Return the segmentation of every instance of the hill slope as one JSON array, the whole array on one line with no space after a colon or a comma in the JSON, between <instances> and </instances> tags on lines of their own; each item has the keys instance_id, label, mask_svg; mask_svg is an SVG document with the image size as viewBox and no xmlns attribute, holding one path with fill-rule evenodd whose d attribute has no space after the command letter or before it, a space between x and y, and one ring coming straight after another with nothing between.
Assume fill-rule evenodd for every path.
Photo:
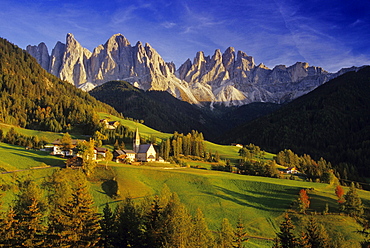
<instances>
[{"instance_id":1,"label":"hill slope","mask_svg":"<svg viewBox=\"0 0 370 248\"><path fill-rule=\"evenodd\" d=\"M144 120L145 124L157 130L170 133L177 131L181 133L188 133L192 130L201 131L208 140L213 140L222 133L245 121L254 119L260 116L270 113L280 107L280 105L269 103L255 103L233 108L228 108L220 106L216 106L212 112L207 108L194 105L188 103L177 99L167 92L161 91L144 91L139 89L124 81L111 81L95 88L89 92L95 98L112 106L119 112L125 116Z\"/></svg>"},{"instance_id":2,"label":"hill slope","mask_svg":"<svg viewBox=\"0 0 370 248\"><path fill-rule=\"evenodd\" d=\"M254 143L269 151L277 152L283 149L291 149L299 154L307 153L317 158L322 157L332 162L337 163L343 162L355 165L363 175L369 176L370 132L370 67L366 67L356 72L349 72L320 86L312 92L293 101L272 114L242 125L218 140L224 143L232 142L249 143ZM349 166L341 165L346 169L348 174L352 173Z\"/></svg>"},{"instance_id":3,"label":"hill slope","mask_svg":"<svg viewBox=\"0 0 370 248\"><path fill-rule=\"evenodd\" d=\"M90 94L96 98L112 106L118 111L124 114L124 116L131 117L137 119L143 119L147 125L163 132L172 132L176 131L183 132L191 132L191 130L196 130L204 132L208 136L216 134L221 128L216 125L214 120L208 116L198 107L177 99L172 96L167 92L159 91L144 91L139 89L124 81L110 81L90 91ZM205 123L212 125L207 127Z\"/></svg>"},{"instance_id":4,"label":"hill slope","mask_svg":"<svg viewBox=\"0 0 370 248\"><path fill-rule=\"evenodd\" d=\"M98 120L96 113L97 110L118 114L111 107L98 101L86 93L48 73L40 66L34 58L25 51L10 43L6 39L0 39L0 122L11 124L32 129L38 129L58 132L63 131L69 131L77 126L86 132L91 131Z\"/></svg>"}]
</instances>

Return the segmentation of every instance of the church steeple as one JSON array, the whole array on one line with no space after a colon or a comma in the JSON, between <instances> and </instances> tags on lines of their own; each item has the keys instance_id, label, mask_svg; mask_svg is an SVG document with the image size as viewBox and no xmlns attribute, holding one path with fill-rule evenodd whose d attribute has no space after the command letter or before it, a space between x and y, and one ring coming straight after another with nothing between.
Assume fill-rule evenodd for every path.
<instances>
[{"instance_id":1,"label":"church steeple","mask_svg":"<svg viewBox=\"0 0 370 248\"><path fill-rule=\"evenodd\" d=\"M135 138L133 140L133 151L136 153L138 153L140 146L140 140L138 128L136 128Z\"/></svg>"}]
</instances>

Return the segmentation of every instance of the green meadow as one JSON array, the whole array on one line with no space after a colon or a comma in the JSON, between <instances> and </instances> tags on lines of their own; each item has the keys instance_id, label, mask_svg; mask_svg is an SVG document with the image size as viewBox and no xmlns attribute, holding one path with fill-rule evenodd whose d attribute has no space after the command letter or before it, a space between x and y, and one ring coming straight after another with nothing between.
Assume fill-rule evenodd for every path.
<instances>
[{"instance_id":1,"label":"green meadow","mask_svg":"<svg viewBox=\"0 0 370 248\"><path fill-rule=\"evenodd\" d=\"M339 212L333 185L292 180L249 176L209 170L212 164L199 161L188 161L189 165L194 166L198 165L204 169L186 168L168 164L158 164L154 166L134 166L108 162L108 169L104 169L105 163L98 167L98 174L90 179L90 191L100 212L106 203L116 206L124 197L130 197L139 202L146 197L152 197L159 194L166 183L172 192L176 192L192 213L198 208L202 209L210 227L214 231L219 230L222 218L228 218L234 226L238 218L242 219L248 233L251 237L247 243L247 247L271 247L273 239L278 231L284 212L291 209L292 203L297 199L299 190L303 188L310 189L309 194L311 205L307 215L299 215L292 212L291 215L297 227L297 235L309 215L317 214L321 223L327 228L331 237L344 239L345 247L359 247L359 243L364 238L356 232L362 227L351 218L340 214ZM53 167L45 167L45 165L64 165L64 159L50 155L41 151L27 150L23 147L16 146L0 143L0 184L9 186L8 190L3 190L2 197L3 205L10 204L16 192L15 182L23 178L30 177L40 183L57 168ZM125 120L101 113L101 118L120 121L124 125L133 130L137 127L142 135L153 135L162 139L168 138L172 134L164 134L140 124L130 120ZM237 163L239 147L218 145L210 142L205 142L206 151L218 152L223 160L229 159L233 163ZM47 137L50 142L63 135L58 133L45 132L16 128L17 132L27 135L34 135ZM119 196L115 198L109 197L107 193L107 181L114 178L118 185ZM370 195L367 191L357 190L366 206L370 206ZM321 215L327 203L329 207L329 215ZM263 159L272 159L275 154L267 153ZM2 130L9 130L9 126L1 125ZM16 171L12 173L5 172Z\"/></svg>"},{"instance_id":2,"label":"green meadow","mask_svg":"<svg viewBox=\"0 0 370 248\"><path fill-rule=\"evenodd\" d=\"M104 192L97 182L91 186L97 206L101 209L107 201L113 205L125 197L130 197L138 201L144 198L160 194L165 183L173 193L175 191L193 214L198 207L203 210L211 230L217 231L223 218L228 218L234 225L238 218L242 219L249 235L266 239L267 240L251 238L248 247L272 247L272 241L279 229L283 213L291 208L291 204L297 199L299 190L303 188L314 188L309 194L311 201L311 205L307 216L303 215L292 214L293 218L299 227L303 224L308 215L318 214L321 221L332 235L344 232L344 237L349 247L358 247L351 246L354 241L357 245L364 238L356 232L362 227L351 218L339 215L339 211L333 186L326 184L290 180L248 176L224 172L175 167L153 167L125 165L110 163L110 167L113 171L118 185L120 198L110 199ZM370 203L370 197L366 191L358 190L366 205ZM327 202L329 206L329 212L336 214L321 215Z\"/></svg>"}]
</instances>

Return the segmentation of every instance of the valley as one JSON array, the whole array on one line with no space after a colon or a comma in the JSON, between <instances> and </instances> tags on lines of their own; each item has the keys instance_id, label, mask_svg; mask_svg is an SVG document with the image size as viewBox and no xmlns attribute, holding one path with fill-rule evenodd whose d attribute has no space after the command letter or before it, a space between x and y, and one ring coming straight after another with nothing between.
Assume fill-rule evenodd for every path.
<instances>
[{"instance_id":1,"label":"valley","mask_svg":"<svg viewBox=\"0 0 370 248\"><path fill-rule=\"evenodd\" d=\"M296 199L298 191L303 188L308 189L315 189L309 193L311 205L307 213L317 213L320 217L320 221L327 229L330 235L340 232L345 240L343 244L349 247L359 247L353 244L360 242L363 238L360 234L355 234L361 227L352 218L338 214L339 210L334 191L335 186L323 183L315 183L296 180L279 179L235 174L210 170L211 165L206 169L189 168L173 164L154 166L149 164L138 166L109 162L107 170L104 161L95 168L95 172L88 178L89 190L94 199L95 205L101 212L107 202L113 209L126 197L132 198L134 202L138 204L146 198L162 194L164 185L168 186L169 190L177 193L182 203L194 214L197 208L202 209L210 229L216 232L223 218L227 218L231 223L236 223L239 217L243 220L249 238L248 247L271 247L284 212L288 210L294 218L297 226L304 224L304 216L294 213L293 203ZM65 159L48 155L44 152L29 150L16 146L0 143L0 164L4 170L27 169L45 164L50 165L64 165ZM0 175L2 186L9 185L3 192L2 200L4 205L10 204L14 196L16 185L15 181L24 178L31 178L37 182L41 183L53 174L54 170L61 170L55 167L51 167L40 170L29 170ZM100 113L101 117L113 119L132 129L138 127L144 138L153 135L161 139L168 139L171 135L156 131L134 121L121 119L105 113ZM219 145L205 141L207 149L219 152L222 160L236 161L240 158L237 147ZM111 180L117 182L118 195L112 198L107 191L106 184ZM357 190L365 205L369 205L370 197L366 191ZM37 135L41 135L53 140L55 134L44 132L38 132ZM329 205L331 215L321 215L326 203ZM266 159L271 160L274 154L266 153ZM31 131L24 129L16 129L21 133L26 133ZM194 163L207 165L207 162ZM331 225L336 222L335 227Z\"/></svg>"},{"instance_id":2,"label":"valley","mask_svg":"<svg viewBox=\"0 0 370 248\"><path fill-rule=\"evenodd\" d=\"M300 81L311 87L314 80L316 90L282 106L260 103L240 106L240 99L229 98L223 106L215 104L215 99L202 99L214 109L200 110L199 98L194 98L196 106L180 101L167 92L143 91L124 81L111 81L96 87L90 94L46 72L29 53L1 38L0 46L1 84L0 121L0 149L2 220L2 242L6 245L23 246L29 242L40 245L46 240L53 246L84 247L108 246L110 241L118 246L125 242L127 247L176 247L179 242L183 244L205 242L205 246L222 247L222 230L228 228L227 237L248 247L273 247L276 235L284 235L284 223L288 222L287 212L296 227L289 235L303 244L310 225L315 221L326 243L333 247L361 247L360 242L367 242L365 227L368 220L370 197L357 179L367 180L363 177L349 178L357 173L359 163L348 168L346 182L340 181L345 175L342 168L316 155L312 158L302 149L298 155L291 150L298 147L287 142L291 136L298 139L308 128L296 121L304 118L286 115L301 112L309 116L310 123L318 124L322 121L337 130L336 121L337 110L321 118L315 106L332 108L329 103L353 101L352 95L361 103L358 110L345 103L343 110L354 114L356 125L349 123L345 133L358 132L360 138L345 140L350 144L361 144L360 156L348 157L352 161L359 161L368 144L367 114L368 67L355 68L331 81L322 80L323 70L299 63L291 67L279 66L267 73L298 77L297 70L310 77ZM241 74L255 70L271 70L262 66L255 66L252 58L240 52L235 60L226 55L234 52L230 49L223 55L217 50L212 59L199 52L193 64L188 61L182 69L184 81L194 79L193 88L210 88L206 85L199 86L202 77L208 77L214 63L230 66L223 76L242 65ZM151 162L134 161L130 164L121 156L122 163L113 162L111 155L118 150L128 152L135 149L134 140L140 144L149 145L157 151ZM72 45L83 52L78 56L67 58L78 62L75 70L83 71L83 59L92 55L79 45L72 35L68 35L66 47L58 42L53 55L72 52ZM127 51L138 50L141 55L157 57L149 45L132 47L123 36L115 35L104 47L121 42ZM320 149L324 150L330 141L314 126L312 143L304 143L309 149L320 140ZM81 162L64 168L67 154L77 154ZM169 132L146 126L146 117L164 128L167 122ZM49 155L56 145L60 146L62 157ZM197 73L193 73L194 65L202 65L202 76L194 78ZM352 84L350 93L341 90L343 82ZM172 65L159 63L163 68L174 73ZM293 100L285 97L272 102L279 103ZM292 127L285 123L273 126L281 120L296 124ZM211 130L203 136L202 130L196 130L194 126ZM221 136L219 144L208 141L216 138L216 134ZM261 146L257 138L266 142L267 151ZM98 151L105 151L104 159L98 159ZM331 86L338 95L331 99ZM107 53L102 46L94 52ZM294 110L294 106L304 107L306 111ZM362 111L363 115L357 120L357 113ZM222 63L215 58L224 56ZM32 219L32 223L27 222L26 215ZM223 82L229 87L232 80ZM353 119L339 114L345 120ZM307 98L311 106L304 105ZM137 160L139 151L134 151ZM288 132L282 136L280 130ZM72 79L66 74L65 80ZM283 147L274 146L275 142Z\"/></svg>"}]
</instances>

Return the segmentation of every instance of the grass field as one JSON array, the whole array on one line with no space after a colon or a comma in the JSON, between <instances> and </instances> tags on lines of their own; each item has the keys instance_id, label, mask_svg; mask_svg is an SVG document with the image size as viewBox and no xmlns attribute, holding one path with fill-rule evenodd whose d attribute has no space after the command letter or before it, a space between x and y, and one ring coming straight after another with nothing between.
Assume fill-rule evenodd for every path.
<instances>
[{"instance_id":1,"label":"grass field","mask_svg":"<svg viewBox=\"0 0 370 248\"><path fill-rule=\"evenodd\" d=\"M327 184L314 183L290 180L248 176L222 172L175 167L165 168L123 165L111 163L110 167L114 170L119 187L121 197L130 196L138 201L146 196L158 195L165 184L174 192L178 194L182 202L186 204L193 214L198 207L202 209L212 230L217 230L223 218L228 218L232 223L236 223L237 218L241 217L245 224L249 235L273 239L278 229L284 212L289 209L292 202L297 198L299 190L303 188L314 188L313 192L309 193L311 200L311 207L308 212L321 214L327 202L331 213L339 213L334 192L334 187ZM319 216L324 225L329 227L331 234L343 232L348 244L357 243L364 238L355 232L361 228L352 218L336 215ZM119 199L110 199L95 183L94 188L94 196L100 209L107 202L115 203ZM252 239L249 247L271 247L272 242ZM370 199L368 192L359 190L360 195L367 205ZM294 220L300 225L305 221L302 215L297 215Z\"/></svg>"},{"instance_id":2,"label":"grass field","mask_svg":"<svg viewBox=\"0 0 370 248\"><path fill-rule=\"evenodd\" d=\"M52 166L59 165L64 165L64 159L54 156L50 155L46 152L41 151L27 150L23 147L11 145L3 143L0 143L0 166L3 170L8 171L21 170L48 165Z\"/></svg>"},{"instance_id":3,"label":"grass field","mask_svg":"<svg viewBox=\"0 0 370 248\"><path fill-rule=\"evenodd\" d=\"M249 235L264 238L268 240L250 238L247 247L272 247L271 239L275 237L282 219L283 214L297 198L299 190L303 188L315 188L309 193L311 204L308 214L317 213L321 214L327 204L329 204L329 212L334 214L320 215L320 222L325 225L332 237L343 237L345 241L345 247L359 247L359 242L363 240L362 236L356 232L361 228L353 219L346 216L338 215L338 208L334 191L334 187L327 184L314 183L292 180L248 176L216 171L177 167L172 165L154 166L133 166L109 162L109 170L105 171L98 180L90 180L90 191L94 198L96 206L101 210L106 202L116 206L125 196L129 196L138 201L147 196L153 196L159 194L165 183L174 192L178 194L182 202L186 204L193 214L197 208L201 208L205 215L211 229L215 231L219 228L222 219L227 217L234 226L239 217L243 220ZM16 180L22 178L31 178L41 183L56 168L31 169L46 165L63 165L65 160L40 151L27 150L21 147L0 143L0 168L4 171L20 171L13 173L0 174L0 184L15 185ZM133 130L138 127L141 134L166 139L173 134L164 134L133 121L120 119L102 113L101 118L120 121L124 125ZM239 160L238 147L218 145L210 142L205 142L206 151L218 152L223 160L229 159L233 164ZM120 197L113 199L108 196L103 188L104 180L114 177L119 187ZM50 142L63 135L58 133L45 132L16 128L17 132L27 135L45 136ZM3 205L11 203L15 192L12 187L7 191L2 193L2 199ZM303 225L308 216L292 214L293 219L298 228ZM359 194L366 206L370 206L370 195L367 191L358 190ZM188 165L198 166L209 169L211 165L200 161L187 161ZM267 153L264 159L272 159L275 154ZM11 126L1 125L1 128L5 131L9 130Z\"/></svg>"}]
</instances>

